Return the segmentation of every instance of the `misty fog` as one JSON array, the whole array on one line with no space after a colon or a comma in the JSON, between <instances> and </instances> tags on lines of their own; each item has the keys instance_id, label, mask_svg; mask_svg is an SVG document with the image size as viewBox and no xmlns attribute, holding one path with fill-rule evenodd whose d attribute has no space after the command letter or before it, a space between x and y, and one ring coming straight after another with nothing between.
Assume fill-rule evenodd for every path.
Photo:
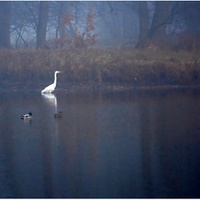
<instances>
[{"instance_id":1,"label":"misty fog","mask_svg":"<svg viewBox=\"0 0 200 200\"><path fill-rule=\"evenodd\" d=\"M0 37L0 48L31 48L35 47L46 48L69 48L72 44L71 39L77 40L78 36L85 44L73 45L77 48L82 48L84 45L104 48L106 47L129 48L142 47L147 45L151 41L160 45L171 43L174 48L190 48L192 40L198 41L200 26L199 18L200 14L199 10L200 6L200 2L176 2L172 1L168 2L163 2L144 1L140 2L130 1L93 1L89 2L81 1L52 1L46 2L24 1L18 2L0 2L0 26L1 30Z\"/></svg>"}]
</instances>

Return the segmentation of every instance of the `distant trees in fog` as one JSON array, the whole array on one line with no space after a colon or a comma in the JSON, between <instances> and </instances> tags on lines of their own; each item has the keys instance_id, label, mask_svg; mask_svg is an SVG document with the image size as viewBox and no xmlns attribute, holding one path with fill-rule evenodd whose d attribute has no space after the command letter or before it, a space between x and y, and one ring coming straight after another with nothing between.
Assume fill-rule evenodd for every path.
<instances>
[{"instance_id":1,"label":"distant trees in fog","mask_svg":"<svg viewBox=\"0 0 200 200\"><path fill-rule=\"evenodd\" d=\"M0 47L3 48L10 48L10 27L11 11L11 3L9 2L0 2Z\"/></svg>"},{"instance_id":2,"label":"distant trees in fog","mask_svg":"<svg viewBox=\"0 0 200 200\"><path fill-rule=\"evenodd\" d=\"M0 48L31 48L35 47L40 48L86 48L95 45L99 47L142 48L157 46L171 45L175 48L181 48L190 49L199 47L200 23L199 19L200 15L200 2L172 2L160 1L150 2L146 1L138 2L127 1L117 2L96 2L70 1L63 2L52 1L48 2L44 1L39 2L31 1L18 2L0 1Z\"/></svg>"},{"instance_id":3,"label":"distant trees in fog","mask_svg":"<svg viewBox=\"0 0 200 200\"><path fill-rule=\"evenodd\" d=\"M49 6L49 2L45 1L41 1L39 4L38 21L37 25L36 40L36 46L39 48L45 48L46 46L46 35L48 19Z\"/></svg>"}]
</instances>

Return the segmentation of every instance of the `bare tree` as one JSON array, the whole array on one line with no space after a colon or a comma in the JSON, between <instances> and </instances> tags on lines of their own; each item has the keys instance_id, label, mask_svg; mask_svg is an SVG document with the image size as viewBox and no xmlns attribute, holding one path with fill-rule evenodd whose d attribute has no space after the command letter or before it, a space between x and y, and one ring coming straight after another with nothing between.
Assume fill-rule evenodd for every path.
<instances>
[{"instance_id":1,"label":"bare tree","mask_svg":"<svg viewBox=\"0 0 200 200\"><path fill-rule=\"evenodd\" d=\"M166 28L169 23L171 18L170 7L170 2L166 1L159 1L155 3L155 11L152 22L149 32L149 36L152 37L165 37L167 32L166 33Z\"/></svg>"},{"instance_id":2,"label":"bare tree","mask_svg":"<svg viewBox=\"0 0 200 200\"><path fill-rule=\"evenodd\" d=\"M146 1L140 1L142 2L138 2L139 21L139 38L138 42L137 47L141 47L145 41L145 40L147 37L149 30L150 21L149 18L149 13L148 6Z\"/></svg>"},{"instance_id":3,"label":"bare tree","mask_svg":"<svg viewBox=\"0 0 200 200\"><path fill-rule=\"evenodd\" d=\"M143 48L152 44L154 44L154 46L158 46L163 43L163 42L167 35L167 25L172 22L171 21L172 18L171 13L170 6L170 2L164 1L157 1L159 2L155 2L155 9L151 25L149 25L149 14L150 10L148 9L147 2L139 2L139 20L140 18L139 27L139 41L137 47L141 47Z\"/></svg>"},{"instance_id":4,"label":"bare tree","mask_svg":"<svg viewBox=\"0 0 200 200\"><path fill-rule=\"evenodd\" d=\"M11 47L10 42L10 27L11 11L11 2L2 1L1 3L0 1L0 48L9 48Z\"/></svg>"},{"instance_id":5,"label":"bare tree","mask_svg":"<svg viewBox=\"0 0 200 200\"><path fill-rule=\"evenodd\" d=\"M41 1L39 5L39 15L37 29L37 39L36 44L37 48L45 48L46 46L46 30L47 28L48 16L49 2L45 1Z\"/></svg>"}]
</instances>

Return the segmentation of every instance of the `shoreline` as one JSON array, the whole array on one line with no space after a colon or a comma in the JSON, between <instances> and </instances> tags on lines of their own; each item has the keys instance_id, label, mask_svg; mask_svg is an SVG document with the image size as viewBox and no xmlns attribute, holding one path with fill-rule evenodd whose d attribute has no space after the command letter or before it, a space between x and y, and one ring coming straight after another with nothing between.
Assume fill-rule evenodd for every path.
<instances>
[{"instance_id":1,"label":"shoreline","mask_svg":"<svg viewBox=\"0 0 200 200\"><path fill-rule=\"evenodd\" d=\"M200 85L166 85L158 86L160 85L154 86L145 86L119 85L109 85L103 86L75 85L68 85L67 87L63 87L61 83L60 85L56 87L55 91L51 92L54 94L63 92L68 93L74 93L95 92L99 93L104 92L123 92L127 91L136 92L146 92L144 91L151 92L157 92L162 91L160 92L167 91L182 91L191 90L200 91ZM21 91L28 92L38 92L40 93L43 88L41 87L25 87L23 88L15 85L11 85L13 86L7 88L5 87L0 87L0 93L3 92L23 92Z\"/></svg>"}]
</instances>

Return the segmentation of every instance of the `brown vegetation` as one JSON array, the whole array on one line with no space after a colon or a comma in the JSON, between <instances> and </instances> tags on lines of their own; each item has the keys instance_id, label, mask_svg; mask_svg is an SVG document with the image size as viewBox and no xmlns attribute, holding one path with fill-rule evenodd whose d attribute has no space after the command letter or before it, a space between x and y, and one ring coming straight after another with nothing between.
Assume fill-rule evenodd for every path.
<instances>
[{"instance_id":1,"label":"brown vegetation","mask_svg":"<svg viewBox=\"0 0 200 200\"><path fill-rule=\"evenodd\" d=\"M60 87L65 88L73 86L101 87L110 86L129 86L134 87L139 86L143 86L190 85L199 85L200 77L200 60L198 52L194 52L180 51L176 52L170 51L162 51L154 49L140 50L100 50L95 49L83 50L34 50L0 50L0 82L1 88L16 88L20 87L25 88L33 88L38 89L42 88L53 81L53 71L62 69L63 73L59 78Z\"/></svg>"},{"instance_id":2,"label":"brown vegetation","mask_svg":"<svg viewBox=\"0 0 200 200\"><path fill-rule=\"evenodd\" d=\"M86 49L91 46L95 45L97 37L97 34L91 33L95 30L94 21L94 16L92 8L90 8L90 10L87 15L86 19L86 23L84 29L85 30L81 32L76 26L74 30L72 27L72 23L74 20L74 15L70 14L65 14L62 19L61 22L64 27L68 27L69 31L71 28L71 33L72 31L70 38L67 34L63 34L62 37L56 39L56 46L61 48L78 49Z\"/></svg>"}]
</instances>

